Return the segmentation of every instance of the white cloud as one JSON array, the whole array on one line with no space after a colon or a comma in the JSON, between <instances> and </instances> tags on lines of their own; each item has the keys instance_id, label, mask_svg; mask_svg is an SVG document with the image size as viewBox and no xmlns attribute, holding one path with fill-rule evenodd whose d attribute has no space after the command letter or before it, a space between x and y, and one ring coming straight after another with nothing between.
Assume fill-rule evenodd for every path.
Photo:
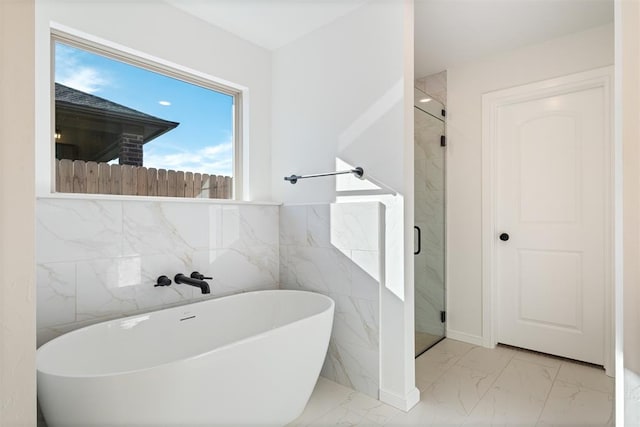
<instances>
[{"instance_id":1,"label":"white cloud","mask_svg":"<svg viewBox=\"0 0 640 427\"><path fill-rule=\"evenodd\" d=\"M171 104L171 102L164 100L160 100L162 101L158 101L159 104L163 106L170 106Z\"/></svg>"},{"instance_id":2,"label":"white cloud","mask_svg":"<svg viewBox=\"0 0 640 427\"><path fill-rule=\"evenodd\" d=\"M191 152L187 151L181 148L171 147L165 144L153 146L145 146L144 157L144 166L160 169L169 169L180 171L230 176L232 175L233 163L232 158L233 146L231 142L228 142L217 145L204 147Z\"/></svg>"},{"instance_id":3,"label":"white cloud","mask_svg":"<svg viewBox=\"0 0 640 427\"><path fill-rule=\"evenodd\" d=\"M78 90L89 93L93 93L100 92L103 87L111 85L108 76L100 69L83 64L76 49L56 43L55 74L55 81Z\"/></svg>"}]
</instances>

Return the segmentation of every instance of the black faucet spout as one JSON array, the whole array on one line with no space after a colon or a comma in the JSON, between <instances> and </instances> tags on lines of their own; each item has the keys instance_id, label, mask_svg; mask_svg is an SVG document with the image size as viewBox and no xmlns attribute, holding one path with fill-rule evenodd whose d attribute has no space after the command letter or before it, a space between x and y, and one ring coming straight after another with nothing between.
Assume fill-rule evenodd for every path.
<instances>
[{"instance_id":1,"label":"black faucet spout","mask_svg":"<svg viewBox=\"0 0 640 427\"><path fill-rule=\"evenodd\" d=\"M210 289L209 285L206 281L189 277L181 273L175 274L174 280L176 284L186 284L192 286L197 287L201 289L202 294L210 294Z\"/></svg>"}]
</instances>

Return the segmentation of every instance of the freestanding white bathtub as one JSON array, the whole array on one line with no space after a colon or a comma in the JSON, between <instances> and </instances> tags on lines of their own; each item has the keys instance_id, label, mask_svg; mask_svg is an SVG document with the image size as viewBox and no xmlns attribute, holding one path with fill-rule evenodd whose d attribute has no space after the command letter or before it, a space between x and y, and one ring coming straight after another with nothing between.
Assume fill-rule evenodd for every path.
<instances>
[{"instance_id":1,"label":"freestanding white bathtub","mask_svg":"<svg viewBox=\"0 0 640 427\"><path fill-rule=\"evenodd\" d=\"M312 392L326 354L333 320L334 302L324 295L298 291L275 290L245 293L97 324L60 336L37 350L38 398L48 427L87 426L235 426L283 425L295 419L303 410Z\"/></svg>"}]
</instances>

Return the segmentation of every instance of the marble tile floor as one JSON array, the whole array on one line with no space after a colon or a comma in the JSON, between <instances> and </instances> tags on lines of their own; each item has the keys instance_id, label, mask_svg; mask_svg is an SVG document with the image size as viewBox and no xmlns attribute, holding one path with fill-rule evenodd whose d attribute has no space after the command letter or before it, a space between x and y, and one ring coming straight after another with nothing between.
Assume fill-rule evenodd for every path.
<instances>
[{"instance_id":1,"label":"marble tile floor","mask_svg":"<svg viewBox=\"0 0 640 427\"><path fill-rule=\"evenodd\" d=\"M442 339L442 336L433 335L428 333L416 331L415 334L415 354L417 355L422 353L428 348L432 346L440 340Z\"/></svg>"},{"instance_id":2,"label":"marble tile floor","mask_svg":"<svg viewBox=\"0 0 640 427\"><path fill-rule=\"evenodd\" d=\"M416 360L416 384L421 392L421 401L410 411L406 413L321 377L305 410L290 426L528 426L614 426L613 413L613 379L605 375L602 369L580 363L512 348L499 346L495 349L488 349L446 338Z\"/></svg>"}]
</instances>

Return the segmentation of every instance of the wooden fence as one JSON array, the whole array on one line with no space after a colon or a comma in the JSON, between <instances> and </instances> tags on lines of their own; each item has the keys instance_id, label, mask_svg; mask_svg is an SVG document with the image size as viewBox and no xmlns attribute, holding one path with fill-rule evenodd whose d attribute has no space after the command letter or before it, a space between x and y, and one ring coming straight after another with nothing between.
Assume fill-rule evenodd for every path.
<instances>
[{"instance_id":1,"label":"wooden fence","mask_svg":"<svg viewBox=\"0 0 640 427\"><path fill-rule=\"evenodd\" d=\"M70 193L103 194L203 198L232 199L232 178L227 176L213 175L179 171L122 165L110 165L106 163L88 162L77 160L60 159L56 161L56 182L55 187L57 192Z\"/></svg>"}]
</instances>

